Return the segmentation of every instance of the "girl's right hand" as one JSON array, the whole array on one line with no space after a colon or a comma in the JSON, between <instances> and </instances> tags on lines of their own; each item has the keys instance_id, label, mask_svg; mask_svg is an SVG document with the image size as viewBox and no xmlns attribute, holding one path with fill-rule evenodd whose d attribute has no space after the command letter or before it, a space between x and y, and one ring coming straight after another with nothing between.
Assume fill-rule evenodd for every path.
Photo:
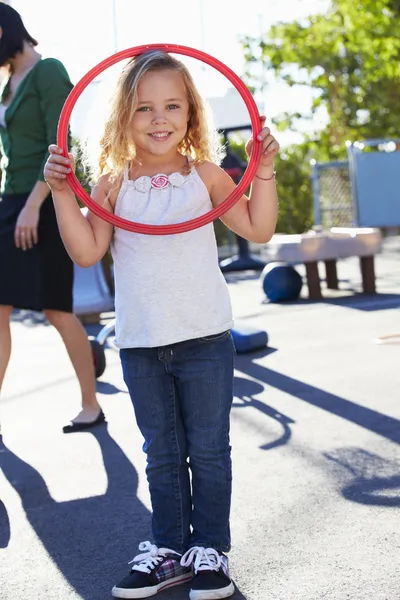
<instances>
[{"instance_id":1,"label":"girl's right hand","mask_svg":"<svg viewBox=\"0 0 400 600\"><path fill-rule=\"evenodd\" d=\"M72 154L69 154L67 159L62 153L62 149L56 145L50 145L48 149L50 154L44 168L44 176L47 183L51 190L59 192L70 190L70 188L66 180L68 173L75 169L75 162Z\"/></svg>"}]
</instances>

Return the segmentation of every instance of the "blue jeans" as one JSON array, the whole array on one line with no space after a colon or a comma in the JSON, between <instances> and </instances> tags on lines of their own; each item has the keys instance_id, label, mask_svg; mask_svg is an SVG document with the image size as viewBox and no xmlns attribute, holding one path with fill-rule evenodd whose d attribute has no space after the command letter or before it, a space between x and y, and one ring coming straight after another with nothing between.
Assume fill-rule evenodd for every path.
<instances>
[{"instance_id":1,"label":"blue jeans","mask_svg":"<svg viewBox=\"0 0 400 600\"><path fill-rule=\"evenodd\" d=\"M162 347L122 349L120 353L124 378L133 403L137 424L144 438L143 449L147 456L147 474L152 506L152 526L154 542L158 547L166 547L181 553L196 545L213 548L225 552L230 550L230 513L232 482L231 449L229 438L230 412L233 398L234 344L229 330L221 334L186 341Z\"/></svg>"}]
</instances>

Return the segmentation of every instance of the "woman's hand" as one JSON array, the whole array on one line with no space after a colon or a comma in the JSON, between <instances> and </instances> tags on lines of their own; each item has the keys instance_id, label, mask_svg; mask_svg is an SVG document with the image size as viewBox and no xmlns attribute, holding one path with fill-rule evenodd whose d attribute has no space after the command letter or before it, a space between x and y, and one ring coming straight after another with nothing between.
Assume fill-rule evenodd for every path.
<instances>
[{"instance_id":1,"label":"woman's hand","mask_svg":"<svg viewBox=\"0 0 400 600\"><path fill-rule=\"evenodd\" d=\"M38 241L38 225L40 208L31 206L25 206L20 212L17 220L14 234L14 238L17 248L21 248L23 250L31 249Z\"/></svg>"},{"instance_id":2,"label":"woman's hand","mask_svg":"<svg viewBox=\"0 0 400 600\"><path fill-rule=\"evenodd\" d=\"M56 145L50 145L48 149L50 154L44 168L44 176L47 183L51 190L59 192L70 190L70 188L66 180L68 173L75 169L75 162L72 154L69 154L67 159L62 153L62 149Z\"/></svg>"},{"instance_id":3,"label":"woman's hand","mask_svg":"<svg viewBox=\"0 0 400 600\"><path fill-rule=\"evenodd\" d=\"M259 163L259 171L265 174L268 170L272 171L272 168L280 147L278 142L272 134L268 127L264 127L266 119L266 117L262 115L261 120L262 129L257 139L262 141L262 151ZM250 138L246 145L246 152L250 157L253 145L253 140Z\"/></svg>"}]
</instances>

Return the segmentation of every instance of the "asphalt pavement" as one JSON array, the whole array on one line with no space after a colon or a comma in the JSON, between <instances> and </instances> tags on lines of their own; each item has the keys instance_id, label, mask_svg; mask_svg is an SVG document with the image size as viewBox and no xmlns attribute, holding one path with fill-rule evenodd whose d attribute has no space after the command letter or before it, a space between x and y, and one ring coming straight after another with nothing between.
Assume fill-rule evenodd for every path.
<instances>
[{"instance_id":1,"label":"asphalt pavement","mask_svg":"<svg viewBox=\"0 0 400 600\"><path fill-rule=\"evenodd\" d=\"M360 275L356 258L339 262L340 291L324 291L324 301L308 302L304 286L301 300L288 304L266 303L257 273L248 272L227 275L236 319L268 331L270 345L265 350L237 356L231 440L234 469L231 569L237 589L233 600L400 600L400 344L375 344L378 335L400 333L400 241L396 237L385 242L385 250L376 260L378 295L361 295ZM96 386L108 423L88 432L64 435L61 429L78 408L78 388L70 362L56 332L37 315L20 311L12 317L13 353L0 404L3 436L0 445L0 600L111 600L110 589L129 570L128 563L138 552L138 542L150 539L150 508L141 438L123 380L117 351L106 348L107 368ZM160 600L182 600L188 598L188 585L159 594ZM93 333L102 325L88 327ZM103 324L113 315L104 315Z\"/></svg>"}]
</instances>

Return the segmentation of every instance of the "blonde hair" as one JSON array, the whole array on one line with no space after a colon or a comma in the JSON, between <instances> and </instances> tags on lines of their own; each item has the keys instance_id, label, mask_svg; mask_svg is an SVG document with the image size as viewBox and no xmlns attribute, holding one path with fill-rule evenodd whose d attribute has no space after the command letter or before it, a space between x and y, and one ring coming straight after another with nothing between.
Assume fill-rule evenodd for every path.
<instances>
[{"instance_id":1,"label":"blonde hair","mask_svg":"<svg viewBox=\"0 0 400 600\"><path fill-rule=\"evenodd\" d=\"M132 130L130 126L138 104L138 85L144 75L151 71L169 70L180 74L185 86L189 107L189 118L187 132L178 149L182 154L192 156L194 163L209 160L219 161L220 150L217 135L213 134L208 125L205 106L200 95L188 70L184 64L164 51L155 50L144 53L130 60L121 73L111 108L111 112L105 125L104 132L100 140L100 154L98 164L98 176L109 174L112 181L118 181L122 178L124 167L128 161L136 161L136 149L132 137Z\"/></svg>"}]
</instances>

